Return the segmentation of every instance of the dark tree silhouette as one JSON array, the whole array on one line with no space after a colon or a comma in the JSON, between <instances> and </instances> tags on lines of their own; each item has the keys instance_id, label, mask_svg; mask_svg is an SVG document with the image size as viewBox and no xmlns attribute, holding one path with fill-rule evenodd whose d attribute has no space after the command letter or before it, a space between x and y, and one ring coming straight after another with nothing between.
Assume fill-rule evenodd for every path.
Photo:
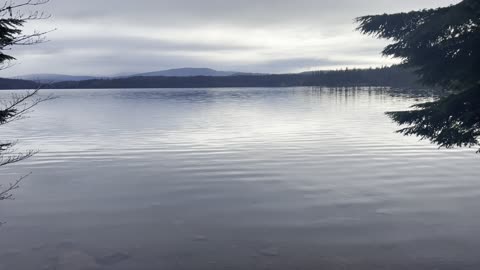
<instances>
[{"instance_id":1,"label":"dark tree silhouette","mask_svg":"<svg viewBox=\"0 0 480 270\"><path fill-rule=\"evenodd\" d=\"M384 55L402 59L402 66L414 69L423 84L435 87L440 87L452 92L450 96L443 97L437 101L415 105L410 111L388 112L389 116L401 125L407 125L398 132L408 135L416 135L424 139L428 139L442 147L467 146L471 147L479 144L480 128L480 0L465 0L455 5L434 9L428 9L406 13L376 15L357 18L358 28L362 33L389 40L393 42L382 51Z\"/></svg>"},{"instance_id":2,"label":"dark tree silhouette","mask_svg":"<svg viewBox=\"0 0 480 270\"><path fill-rule=\"evenodd\" d=\"M26 0L21 2L9 1L0 6L0 70L10 67L11 61L16 58L4 52L9 50L14 46L39 44L44 41L44 36L47 32L35 32L28 34L23 33L22 28L26 22L33 20L45 19L49 16L37 11L26 13L23 8L41 5L46 3L50 0ZM21 94L12 94L8 100L2 100L0 104L0 127L23 118L39 103L52 98L53 97L37 97L38 89ZM14 148L16 144L15 140L14 141L0 142L0 167L6 166L27 159L34 155L36 151L17 152ZM26 176L24 176L5 186L0 185L0 201L8 199L12 199L12 191L18 188L20 183Z\"/></svg>"}]
</instances>

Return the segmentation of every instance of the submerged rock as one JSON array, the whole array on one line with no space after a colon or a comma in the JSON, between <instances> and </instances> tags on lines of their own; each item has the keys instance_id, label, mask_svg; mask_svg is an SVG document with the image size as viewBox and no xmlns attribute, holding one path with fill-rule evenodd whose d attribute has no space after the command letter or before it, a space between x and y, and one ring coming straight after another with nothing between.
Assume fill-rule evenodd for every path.
<instances>
[{"instance_id":1,"label":"submerged rock","mask_svg":"<svg viewBox=\"0 0 480 270\"><path fill-rule=\"evenodd\" d=\"M194 237L193 240L193 241L198 242L203 242L208 241L208 238L206 236L200 235L198 235Z\"/></svg>"},{"instance_id":2,"label":"submerged rock","mask_svg":"<svg viewBox=\"0 0 480 270\"><path fill-rule=\"evenodd\" d=\"M65 240L61 242L57 245L57 248L62 249L73 249L75 247L75 243L73 241L69 240Z\"/></svg>"},{"instance_id":3,"label":"submerged rock","mask_svg":"<svg viewBox=\"0 0 480 270\"><path fill-rule=\"evenodd\" d=\"M131 256L130 255L125 253L117 252L118 253L113 253L102 257L96 258L96 262L100 265L107 266L113 265L127 260L130 259Z\"/></svg>"},{"instance_id":4,"label":"submerged rock","mask_svg":"<svg viewBox=\"0 0 480 270\"><path fill-rule=\"evenodd\" d=\"M57 264L54 269L59 270L96 270L100 268L100 267L96 262L94 257L80 251L70 251L72 252L67 252L59 256Z\"/></svg>"},{"instance_id":5,"label":"submerged rock","mask_svg":"<svg viewBox=\"0 0 480 270\"><path fill-rule=\"evenodd\" d=\"M39 251L47 249L49 247L45 244L41 244L34 246L30 249L33 251Z\"/></svg>"},{"instance_id":6,"label":"submerged rock","mask_svg":"<svg viewBox=\"0 0 480 270\"><path fill-rule=\"evenodd\" d=\"M262 249L259 253L264 256L269 257L275 257L279 256L279 252L277 248L271 247L270 248Z\"/></svg>"}]
</instances>

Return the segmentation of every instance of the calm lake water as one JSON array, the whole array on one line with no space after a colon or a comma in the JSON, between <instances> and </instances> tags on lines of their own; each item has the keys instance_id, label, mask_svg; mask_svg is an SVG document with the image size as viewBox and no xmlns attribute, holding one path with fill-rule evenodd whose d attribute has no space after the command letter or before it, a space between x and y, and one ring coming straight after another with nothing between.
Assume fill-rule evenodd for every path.
<instances>
[{"instance_id":1,"label":"calm lake water","mask_svg":"<svg viewBox=\"0 0 480 270\"><path fill-rule=\"evenodd\" d=\"M426 98L393 90L374 88L341 89L307 88L251 89L70 90L45 91L41 94L55 93L59 98L39 106L29 119L2 128L1 139L19 139L21 148L42 150L36 157L0 171L0 182L6 183L25 173L33 173L15 193L16 201L0 202L0 220L8 223L0 227L0 269L70 269L290 269L453 269L480 269L480 155L475 154L475 149L438 150L434 145L394 133L399 128L384 115L384 111L404 109Z\"/></svg>"}]
</instances>

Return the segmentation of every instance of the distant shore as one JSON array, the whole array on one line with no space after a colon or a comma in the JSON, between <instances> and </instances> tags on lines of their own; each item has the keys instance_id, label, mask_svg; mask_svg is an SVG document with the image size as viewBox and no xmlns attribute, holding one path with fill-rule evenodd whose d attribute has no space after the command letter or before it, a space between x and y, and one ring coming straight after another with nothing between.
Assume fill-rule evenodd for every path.
<instances>
[{"instance_id":1,"label":"distant shore","mask_svg":"<svg viewBox=\"0 0 480 270\"><path fill-rule=\"evenodd\" d=\"M51 89L97 89L120 88L200 88L207 87L211 88L234 87L285 87L308 86L342 87L363 86L407 87L418 86L417 82L417 77L411 72L401 68L395 67L390 67L370 69L351 69L332 71L322 71L308 72L293 74L274 74L270 75L258 74L223 76L203 76L183 77L151 76L141 76L114 78L108 79L94 79L78 81L69 81L57 82L49 84L26 80L10 79L0 78L0 89L32 89L36 88Z\"/></svg>"}]
</instances>

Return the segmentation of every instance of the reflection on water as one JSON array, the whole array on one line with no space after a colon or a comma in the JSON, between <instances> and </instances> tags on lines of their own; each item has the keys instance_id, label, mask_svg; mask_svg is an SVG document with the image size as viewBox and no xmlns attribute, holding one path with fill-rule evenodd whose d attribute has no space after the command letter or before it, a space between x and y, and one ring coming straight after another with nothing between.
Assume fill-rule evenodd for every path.
<instances>
[{"instance_id":1,"label":"reflection on water","mask_svg":"<svg viewBox=\"0 0 480 270\"><path fill-rule=\"evenodd\" d=\"M39 107L31 118L2 129L2 139L20 138L22 147L42 150L36 157L1 172L2 183L24 172L34 172L16 193L17 201L0 203L0 219L8 222L0 231L0 269L420 269L478 269L480 265L480 207L479 156L472 150L438 150L436 146L394 133L397 127L384 115L385 111L405 109L416 102L430 100L428 92L421 94L390 89L361 88L353 89L282 88L276 89L75 90L54 91L60 98Z\"/></svg>"}]
</instances>

